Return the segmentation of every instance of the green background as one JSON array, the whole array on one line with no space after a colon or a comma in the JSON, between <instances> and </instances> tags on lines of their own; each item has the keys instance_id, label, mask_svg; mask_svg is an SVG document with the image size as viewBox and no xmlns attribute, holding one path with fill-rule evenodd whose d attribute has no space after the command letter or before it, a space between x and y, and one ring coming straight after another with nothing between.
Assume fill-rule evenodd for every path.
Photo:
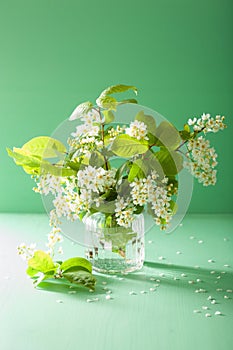
<instances>
[{"instance_id":1,"label":"green background","mask_svg":"<svg viewBox=\"0 0 233 350\"><path fill-rule=\"evenodd\" d=\"M188 117L198 116L204 112L226 115L228 130L210 137L219 155L218 182L214 188L204 188L195 182L194 192L189 212L232 212L232 153L233 71L233 4L232 0L127 0L110 1L66 0L1 0L0 5L0 109L1 131L0 145L1 163L0 177L1 191L0 212L43 212L40 197L32 192L33 181L6 156L5 147L20 147L31 138L40 135L50 135L57 125L67 118L77 104L88 99L94 100L105 87L119 83L136 85L139 90L139 103L157 111L180 128Z\"/></svg>"}]
</instances>

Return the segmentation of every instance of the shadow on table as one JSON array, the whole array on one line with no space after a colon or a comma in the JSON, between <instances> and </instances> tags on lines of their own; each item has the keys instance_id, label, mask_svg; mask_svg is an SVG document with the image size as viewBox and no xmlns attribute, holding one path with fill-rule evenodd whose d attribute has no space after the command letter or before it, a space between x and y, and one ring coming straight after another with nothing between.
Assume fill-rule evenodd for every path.
<instances>
[{"instance_id":1,"label":"shadow on table","mask_svg":"<svg viewBox=\"0 0 233 350\"><path fill-rule=\"evenodd\" d=\"M95 298L102 295L105 295L108 290L114 289L120 293L120 291L125 292L125 289L137 287L141 289L144 288L149 288L157 283L171 287L179 287L187 289L194 289L204 293L206 292L213 293L217 288L228 289L233 289L233 270L226 271L216 270L214 272L208 269L202 268L198 268L187 266L160 263L145 261L143 269L134 273L109 275L101 274L95 274L97 281L95 292L90 292L87 288L80 286L72 285L65 281L59 280L59 282L52 280L42 281L37 288L44 291L66 294L66 295L70 294L84 300Z\"/></svg>"},{"instance_id":2,"label":"shadow on table","mask_svg":"<svg viewBox=\"0 0 233 350\"><path fill-rule=\"evenodd\" d=\"M49 292L66 294L71 294L75 297L77 295L79 299L82 297L86 299L89 298L93 298L91 297L95 295L105 294L106 290L104 289L104 285L106 282L106 277L104 276L98 276L98 279L95 291L92 291L84 286L72 284L68 282L60 280L59 281L53 280L47 280L40 283L37 287L37 289L42 290Z\"/></svg>"},{"instance_id":3,"label":"shadow on table","mask_svg":"<svg viewBox=\"0 0 233 350\"><path fill-rule=\"evenodd\" d=\"M168 264L145 261L144 266L142 270L138 272L129 274L125 276L124 275L125 279L133 281L144 281L149 280L156 283L156 280L164 284L177 287L178 282L180 287L188 288L193 287L201 292L210 292L219 288L228 289L233 287L233 270L225 271L216 269L212 271L208 269L197 267L184 266L180 265ZM204 289L208 288L208 290Z\"/></svg>"}]
</instances>

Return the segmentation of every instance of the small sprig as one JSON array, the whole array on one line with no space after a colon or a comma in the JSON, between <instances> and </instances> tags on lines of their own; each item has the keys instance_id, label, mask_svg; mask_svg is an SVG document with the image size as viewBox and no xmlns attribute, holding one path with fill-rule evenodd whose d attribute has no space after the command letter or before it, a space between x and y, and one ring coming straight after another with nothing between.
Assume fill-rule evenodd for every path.
<instances>
[{"instance_id":1,"label":"small sprig","mask_svg":"<svg viewBox=\"0 0 233 350\"><path fill-rule=\"evenodd\" d=\"M34 285L37 286L43 281L49 279L58 280L65 279L71 283L77 285L81 285L90 289L94 290L96 282L95 278L92 274L92 266L89 261L83 258L79 257L72 258L64 261L65 262L57 261L53 261L50 255L41 250L37 250L30 259L27 260L28 264L27 273L30 277L34 279Z\"/></svg>"},{"instance_id":2,"label":"small sprig","mask_svg":"<svg viewBox=\"0 0 233 350\"><path fill-rule=\"evenodd\" d=\"M219 131L219 130L223 130L226 128L226 124L224 123L225 117L223 116L218 115L213 118L208 112L206 115L204 112L200 118L196 118L196 117L192 119L188 119L188 125L193 127L193 129L196 133L197 132L203 131L204 133L205 134L209 132L213 132L215 133Z\"/></svg>"}]
</instances>

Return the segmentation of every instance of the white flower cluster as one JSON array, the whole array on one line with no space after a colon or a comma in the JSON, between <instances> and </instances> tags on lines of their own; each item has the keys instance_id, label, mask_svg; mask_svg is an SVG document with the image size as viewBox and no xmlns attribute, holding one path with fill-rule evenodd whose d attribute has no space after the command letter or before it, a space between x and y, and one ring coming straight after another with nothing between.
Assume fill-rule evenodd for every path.
<instances>
[{"instance_id":1,"label":"white flower cluster","mask_svg":"<svg viewBox=\"0 0 233 350\"><path fill-rule=\"evenodd\" d=\"M161 229L165 229L167 224L170 222L171 218L172 212L170 208L170 202L171 198L170 187L166 185L167 181L167 178L164 178L161 182L161 184L158 184L158 175L155 171L150 175L145 178L137 180L129 185L132 187L131 193L133 200L134 205L144 206L145 204L149 203L154 212L156 225L161 225Z\"/></svg>"},{"instance_id":2,"label":"white flower cluster","mask_svg":"<svg viewBox=\"0 0 233 350\"><path fill-rule=\"evenodd\" d=\"M35 176L37 177L33 176L33 177L37 185L37 187L34 187L33 190L38 193L46 195L50 193L51 193L54 195L55 195L60 192L61 192L61 177L57 176L49 175L51 174L45 174L47 175Z\"/></svg>"},{"instance_id":3,"label":"white flower cluster","mask_svg":"<svg viewBox=\"0 0 233 350\"><path fill-rule=\"evenodd\" d=\"M69 138L67 141L70 147L76 150L72 157L74 160L78 161L82 160L84 158L89 159L93 151L103 147L103 141L98 138L92 136L92 137L87 136L83 137L81 136L78 138L73 139Z\"/></svg>"},{"instance_id":4,"label":"white flower cluster","mask_svg":"<svg viewBox=\"0 0 233 350\"><path fill-rule=\"evenodd\" d=\"M61 223L58 218L55 209L54 209L50 211L50 226L53 226L51 230L48 235L48 243L46 243L46 247L49 248L46 252L48 254L52 257L54 256L55 250L55 246L57 243L61 243L63 240L63 238L61 234L61 229L56 225L61 224ZM28 247L25 243L21 243L17 248L18 253L22 258L24 260L28 260L33 257L34 254L36 250L36 244L30 244ZM63 251L61 246L60 246L57 251L59 254L63 254Z\"/></svg>"},{"instance_id":5,"label":"white flower cluster","mask_svg":"<svg viewBox=\"0 0 233 350\"><path fill-rule=\"evenodd\" d=\"M115 179L116 169L106 170L100 167L99 168L93 167L89 165L83 170L79 170L78 175L78 185L81 189L85 189L88 191L92 191L97 193L104 192L108 190L113 186L115 185L116 181Z\"/></svg>"},{"instance_id":6,"label":"white flower cluster","mask_svg":"<svg viewBox=\"0 0 233 350\"><path fill-rule=\"evenodd\" d=\"M117 224L124 227L130 227L132 222L134 218L133 214L134 212L134 208L131 203L130 198L125 198L118 196L116 201L115 204L115 213Z\"/></svg>"},{"instance_id":7,"label":"white flower cluster","mask_svg":"<svg viewBox=\"0 0 233 350\"><path fill-rule=\"evenodd\" d=\"M148 140L147 133L147 126L143 122L136 120L135 121L130 123L130 127L125 129L125 133L132 137L133 137L139 140L144 139L144 140Z\"/></svg>"},{"instance_id":8,"label":"white flower cluster","mask_svg":"<svg viewBox=\"0 0 233 350\"><path fill-rule=\"evenodd\" d=\"M63 240L63 239L60 233L61 233L61 229L57 227L53 227L51 231L49 232L48 237L48 242L46 245L49 249L48 248L47 254L49 254L52 258L54 255L55 246L57 243L61 243ZM61 247L59 247L58 250L58 251L61 255L63 252Z\"/></svg>"},{"instance_id":9,"label":"white flower cluster","mask_svg":"<svg viewBox=\"0 0 233 350\"><path fill-rule=\"evenodd\" d=\"M55 209L55 214L58 218L63 216L72 221L78 219L78 215L83 212L89 212L92 205L95 203L98 208L99 204L99 198L97 194L108 191L116 182L115 177L116 169L108 170L108 171L101 168L96 168L88 165L85 169L79 171L77 175L77 180L73 177L67 178L62 180L61 190L56 193L53 202Z\"/></svg>"},{"instance_id":10,"label":"white flower cluster","mask_svg":"<svg viewBox=\"0 0 233 350\"><path fill-rule=\"evenodd\" d=\"M117 129L111 128L112 129L108 130L108 133L110 137L110 141L113 141L114 140L117 135L118 137L118 135L123 133L125 129L125 126L121 127L118 124L116 128Z\"/></svg>"},{"instance_id":11,"label":"white flower cluster","mask_svg":"<svg viewBox=\"0 0 233 350\"><path fill-rule=\"evenodd\" d=\"M34 253L36 249L34 248L36 248L36 244L33 243L28 246L24 243L21 243L17 248L18 255L20 255L21 256L23 260L28 260L33 257Z\"/></svg>"},{"instance_id":12,"label":"white flower cluster","mask_svg":"<svg viewBox=\"0 0 233 350\"><path fill-rule=\"evenodd\" d=\"M56 223L55 219L63 216L68 218L66 219L73 221L77 219L79 211L77 207L78 206L77 199L78 194L76 189L77 187L77 180L74 176L67 178L62 178L61 185L61 191L57 192L53 201L53 202L55 209L54 218L50 216L50 220ZM56 226L58 225L54 224L51 226Z\"/></svg>"},{"instance_id":13,"label":"white flower cluster","mask_svg":"<svg viewBox=\"0 0 233 350\"><path fill-rule=\"evenodd\" d=\"M50 218L49 225L53 228L49 234L48 235L48 242L47 247L49 247L49 253L52 257L54 253L54 247L56 243L61 243L63 240L62 236L60 234L61 230L59 227L62 223L59 219L56 212L56 209L52 209L50 212ZM63 254L63 250L61 246L57 250L59 254Z\"/></svg>"},{"instance_id":14,"label":"white flower cluster","mask_svg":"<svg viewBox=\"0 0 233 350\"><path fill-rule=\"evenodd\" d=\"M80 116L80 120L84 122L85 124L90 125L97 123L99 123L99 124L104 122L104 119L97 110L93 109L92 110L85 114Z\"/></svg>"},{"instance_id":15,"label":"white flower cluster","mask_svg":"<svg viewBox=\"0 0 233 350\"><path fill-rule=\"evenodd\" d=\"M65 191L61 193L58 193L55 197L53 201L54 207L55 207L57 216L60 217L65 216L63 217L68 217L71 211L71 202L70 202L66 192Z\"/></svg>"},{"instance_id":16,"label":"white flower cluster","mask_svg":"<svg viewBox=\"0 0 233 350\"><path fill-rule=\"evenodd\" d=\"M103 147L103 142L100 136L100 125L103 121L102 117L97 111L93 109L93 110L84 115L80 115L79 119L84 122L84 124L78 125L75 132L71 133L72 138L69 138L67 141L70 147L76 150L73 156L77 161L81 157L90 158L92 152L97 149Z\"/></svg>"},{"instance_id":17,"label":"white flower cluster","mask_svg":"<svg viewBox=\"0 0 233 350\"><path fill-rule=\"evenodd\" d=\"M204 186L215 185L216 181L216 175L217 171L214 168L216 167L217 163L216 159L217 155L214 148L210 146L210 142L201 136L196 139L192 139L188 141L187 146L189 152L187 154L189 161L184 162L184 166L189 169L192 175L198 179L199 183L203 183Z\"/></svg>"},{"instance_id":18,"label":"white flower cluster","mask_svg":"<svg viewBox=\"0 0 233 350\"><path fill-rule=\"evenodd\" d=\"M214 118L209 114L207 114L203 113L201 117L202 118L195 118L191 119L191 117L188 121L189 126L193 126L193 130L196 131L202 131L205 133L209 132L213 132L215 133L219 131L219 130L223 130L226 128L226 124L224 124L224 121L225 117L223 116L218 115Z\"/></svg>"},{"instance_id":19,"label":"white flower cluster","mask_svg":"<svg viewBox=\"0 0 233 350\"><path fill-rule=\"evenodd\" d=\"M94 137L99 135L100 127L97 125L95 124L99 124L103 122L103 121L100 115L97 111L93 110L85 114L80 116L80 120L84 122L84 124L78 125L76 128L76 132L75 132L71 134L73 137L78 138L81 136L86 136L90 137L94 136Z\"/></svg>"},{"instance_id":20,"label":"white flower cluster","mask_svg":"<svg viewBox=\"0 0 233 350\"><path fill-rule=\"evenodd\" d=\"M98 136L100 129L98 125L86 124L82 124L76 127L76 131L70 134L75 138L79 138L80 136L84 136L89 137L89 138L94 136Z\"/></svg>"},{"instance_id":21,"label":"white flower cluster","mask_svg":"<svg viewBox=\"0 0 233 350\"><path fill-rule=\"evenodd\" d=\"M55 209L52 209L50 212L50 218L49 225L52 227L59 227L60 224L61 226L61 222L58 217Z\"/></svg>"},{"instance_id":22,"label":"white flower cluster","mask_svg":"<svg viewBox=\"0 0 233 350\"><path fill-rule=\"evenodd\" d=\"M156 216L155 220L156 224L161 226L161 229L166 229L166 228L170 221L172 217L172 211L170 207L170 204L171 198L169 194L169 191L167 187L157 186L151 194L149 200L150 204L151 202L151 207L154 211L154 213Z\"/></svg>"}]
</instances>

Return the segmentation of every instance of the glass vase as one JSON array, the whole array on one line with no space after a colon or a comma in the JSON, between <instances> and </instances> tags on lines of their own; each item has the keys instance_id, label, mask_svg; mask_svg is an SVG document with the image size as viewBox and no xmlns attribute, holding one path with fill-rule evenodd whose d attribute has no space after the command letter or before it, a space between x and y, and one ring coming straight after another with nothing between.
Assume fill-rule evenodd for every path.
<instances>
[{"instance_id":1,"label":"glass vase","mask_svg":"<svg viewBox=\"0 0 233 350\"><path fill-rule=\"evenodd\" d=\"M86 257L92 264L94 270L103 273L127 273L142 269L144 258L144 218L143 214L135 215L130 227L123 227L112 223L110 224L103 213L98 212L87 217L83 221L85 225L85 242L88 247L86 251Z\"/></svg>"}]
</instances>

